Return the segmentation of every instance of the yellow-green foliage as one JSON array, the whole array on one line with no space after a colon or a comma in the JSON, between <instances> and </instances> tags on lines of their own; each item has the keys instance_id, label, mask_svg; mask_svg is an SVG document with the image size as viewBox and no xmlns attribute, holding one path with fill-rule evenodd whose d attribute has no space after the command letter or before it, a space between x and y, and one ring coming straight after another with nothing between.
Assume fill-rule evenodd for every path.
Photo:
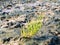
<instances>
[{"instance_id":1,"label":"yellow-green foliage","mask_svg":"<svg viewBox=\"0 0 60 45\"><path fill-rule=\"evenodd\" d=\"M41 19L42 21L42 16L38 16L37 20L34 21L34 20L30 22L28 22L28 24L26 28L23 27L21 31L21 36L26 37L31 37L35 35L39 30L42 26L42 22Z\"/></svg>"}]
</instances>

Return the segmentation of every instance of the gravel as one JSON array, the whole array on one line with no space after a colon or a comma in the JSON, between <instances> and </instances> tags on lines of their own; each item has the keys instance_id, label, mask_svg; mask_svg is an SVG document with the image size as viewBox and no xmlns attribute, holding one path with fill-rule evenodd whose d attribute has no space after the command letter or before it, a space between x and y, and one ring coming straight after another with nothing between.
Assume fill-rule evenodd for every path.
<instances>
[{"instance_id":1,"label":"gravel","mask_svg":"<svg viewBox=\"0 0 60 45\"><path fill-rule=\"evenodd\" d=\"M57 34L56 36L56 32L60 33L60 2L59 4L60 0L51 0L53 1L48 0L42 1L44 0L40 1L42 0L27 0L29 1L25 0L10 0L12 1L8 0L9 1L5 0L4 1L2 0L0 2L0 39L3 41L7 40L6 41L8 40L8 43L10 41L10 37L14 37L12 38L17 37L21 36L20 35L20 33L21 29L20 31L21 27L22 27L26 24L29 19L29 21L33 19L31 18L36 18L36 15L38 15L38 13L42 13L40 12L44 13L45 17L43 19L43 23L42 21L43 25L42 28L38 31L36 35L32 37L33 38L24 44L26 45L34 45L32 44L38 45L45 45L45 40L47 44L50 45L55 45L60 44L59 41L60 43L60 38L59 40L60 37L57 36L60 35L60 34ZM15 43L15 40L13 45L18 45L18 43ZM48 44L46 40L50 41L49 42ZM59 42L54 41L56 40ZM36 42L33 41L37 40L36 41ZM30 41L33 40L32 42ZM5 44L8 45L10 44ZM37 41L38 39L39 41ZM41 42L41 44L39 43ZM42 40L42 43L41 41Z\"/></svg>"}]
</instances>

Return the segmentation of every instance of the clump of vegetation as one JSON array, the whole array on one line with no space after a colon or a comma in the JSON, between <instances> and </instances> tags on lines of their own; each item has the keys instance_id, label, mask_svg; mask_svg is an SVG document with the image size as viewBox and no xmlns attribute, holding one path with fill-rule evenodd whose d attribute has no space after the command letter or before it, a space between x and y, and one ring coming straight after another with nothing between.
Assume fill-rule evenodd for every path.
<instances>
[{"instance_id":1,"label":"clump of vegetation","mask_svg":"<svg viewBox=\"0 0 60 45\"><path fill-rule=\"evenodd\" d=\"M28 20L28 23L26 27L27 28L23 27L21 31L21 36L24 37L32 37L33 36L41 29L42 25L43 25L41 19L42 21L43 16L42 15L38 15L38 18L37 19L30 22Z\"/></svg>"}]
</instances>

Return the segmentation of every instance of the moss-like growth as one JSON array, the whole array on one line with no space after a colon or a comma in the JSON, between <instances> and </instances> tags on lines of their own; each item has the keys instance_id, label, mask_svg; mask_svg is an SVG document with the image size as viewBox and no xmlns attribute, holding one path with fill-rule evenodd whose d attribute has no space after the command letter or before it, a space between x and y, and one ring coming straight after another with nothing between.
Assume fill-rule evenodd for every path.
<instances>
[{"instance_id":1,"label":"moss-like growth","mask_svg":"<svg viewBox=\"0 0 60 45\"><path fill-rule=\"evenodd\" d=\"M30 22L29 21L27 26L26 24L26 29L24 26L21 31L21 36L24 37L32 37L33 36L41 29L42 25L43 25L41 20L44 19L42 17L44 16L40 15L39 15L37 19Z\"/></svg>"}]
</instances>

